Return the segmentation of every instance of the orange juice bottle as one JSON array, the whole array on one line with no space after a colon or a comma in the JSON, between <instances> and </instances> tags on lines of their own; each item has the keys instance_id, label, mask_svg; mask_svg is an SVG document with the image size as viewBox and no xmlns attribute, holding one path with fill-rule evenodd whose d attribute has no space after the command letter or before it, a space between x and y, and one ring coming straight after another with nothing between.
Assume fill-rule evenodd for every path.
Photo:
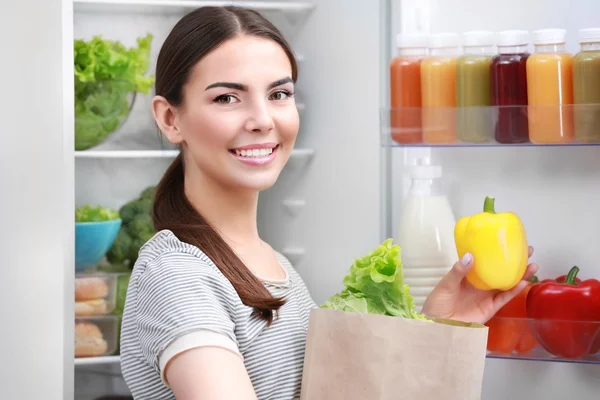
<instances>
[{"instance_id":1,"label":"orange juice bottle","mask_svg":"<svg viewBox=\"0 0 600 400\"><path fill-rule=\"evenodd\" d=\"M415 144L422 143L421 114L421 61L427 54L427 36L422 34L399 34L397 38L397 55L390 64L390 82L391 108L390 112L391 132L392 139L397 143L404 144Z\"/></svg>"},{"instance_id":2,"label":"orange juice bottle","mask_svg":"<svg viewBox=\"0 0 600 400\"><path fill-rule=\"evenodd\" d=\"M573 88L572 84L573 56L567 52L565 42L566 30L560 29L545 29L532 32L532 39L535 49L534 53L528 58L526 66L527 74L529 128L530 142L538 144L559 144L572 142L574 138L573 101Z\"/></svg>"},{"instance_id":3,"label":"orange juice bottle","mask_svg":"<svg viewBox=\"0 0 600 400\"><path fill-rule=\"evenodd\" d=\"M457 142L455 109L456 103L456 61L460 51L459 35L455 33L439 33L430 35L429 45L430 55L421 62L422 121L423 138L425 143L432 144L451 144Z\"/></svg>"}]
</instances>

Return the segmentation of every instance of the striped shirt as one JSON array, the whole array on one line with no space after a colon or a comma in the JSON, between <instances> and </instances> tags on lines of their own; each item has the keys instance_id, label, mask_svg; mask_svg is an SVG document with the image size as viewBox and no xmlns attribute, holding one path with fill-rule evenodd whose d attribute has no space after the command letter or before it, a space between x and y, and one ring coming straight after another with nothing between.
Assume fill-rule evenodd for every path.
<instances>
[{"instance_id":1,"label":"striped shirt","mask_svg":"<svg viewBox=\"0 0 600 400\"><path fill-rule=\"evenodd\" d=\"M216 266L199 248L179 241L172 232L165 230L158 233L142 247L129 283L121 330L121 367L124 378L135 400L167 400L176 398L160 374L166 357L174 356L178 349L197 347L203 343L219 344L241 355L257 396L259 400L284 400L299 399L306 337L310 309L316 306L302 280L286 258L277 252L277 258L286 271L287 279L278 282L262 280L264 284L274 296L285 296L286 302L270 327L255 316L253 309L244 305L233 287Z\"/></svg>"}]
</instances>

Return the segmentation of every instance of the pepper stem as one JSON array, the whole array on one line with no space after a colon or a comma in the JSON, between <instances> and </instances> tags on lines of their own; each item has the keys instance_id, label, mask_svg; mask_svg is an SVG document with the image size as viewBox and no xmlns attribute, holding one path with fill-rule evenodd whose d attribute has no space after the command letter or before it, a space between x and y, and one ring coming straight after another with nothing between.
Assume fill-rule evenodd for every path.
<instances>
[{"instance_id":1,"label":"pepper stem","mask_svg":"<svg viewBox=\"0 0 600 400\"><path fill-rule=\"evenodd\" d=\"M577 266L573 266L566 277L565 282L567 284L576 284L576 282L575 280L577 275L579 271L579 269Z\"/></svg>"},{"instance_id":2,"label":"pepper stem","mask_svg":"<svg viewBox=\"0 0 600 400\"><path fill-rule=\"evenodd\" d=\"M539 278L535 275L531 277L527 280L531 283L539 283Z\"/></svg>"},{"instance_id":3,"label":"pepper stem","mask_svg":"<svg viewBox=\"0 0 600 400\"><path fill-rule=\"evenodd\" d=\"M496 213L495 210L494 206L495 198L489 196L485 198L484 204L483 211L489 213L494 214Z\"/></svg>"}]
</instances>

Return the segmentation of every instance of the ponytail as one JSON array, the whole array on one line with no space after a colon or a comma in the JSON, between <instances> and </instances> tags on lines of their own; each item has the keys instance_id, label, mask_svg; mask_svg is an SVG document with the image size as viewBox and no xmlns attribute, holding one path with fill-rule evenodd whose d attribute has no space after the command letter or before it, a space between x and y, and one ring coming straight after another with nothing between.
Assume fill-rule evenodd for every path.
<instances>
[{"instance_id":1,"label":"ponytail","mask_svg":"<svg viewBox=\"0 0 600 400\"><path fill-rule=\"evenodd\" d=\"M157 231L168 229L181 241L195 246L202 250L215 264L221 272L230 282L245 305L254 308L258 316L270 325L273 320L273 311L278 311L285 303L284 298L274 298L263 284L245 265L226 242L192 205L185 195L184 186L184 164L181 152L169 167L157 186L153 206L153 222Z\"/></svg>"}]
</instances>

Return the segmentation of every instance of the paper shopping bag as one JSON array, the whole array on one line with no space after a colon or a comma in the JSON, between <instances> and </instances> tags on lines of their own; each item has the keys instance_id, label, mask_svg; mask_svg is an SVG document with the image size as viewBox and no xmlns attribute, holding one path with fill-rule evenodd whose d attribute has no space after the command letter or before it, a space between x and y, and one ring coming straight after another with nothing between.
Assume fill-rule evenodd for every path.
<instances>
[{"instance_id":1,"label":"paper shopping bag","mask_svg":"<svg viewBox=\"0 0 600 400\"><path fill-rule=\"evenodd\" d=\"M379 315L321 309L313 309L310 316L301 393L301 400L477 400L481 399L488 329L483 325L438 319L432 322Z\"/></svg>"}]
</instances>

